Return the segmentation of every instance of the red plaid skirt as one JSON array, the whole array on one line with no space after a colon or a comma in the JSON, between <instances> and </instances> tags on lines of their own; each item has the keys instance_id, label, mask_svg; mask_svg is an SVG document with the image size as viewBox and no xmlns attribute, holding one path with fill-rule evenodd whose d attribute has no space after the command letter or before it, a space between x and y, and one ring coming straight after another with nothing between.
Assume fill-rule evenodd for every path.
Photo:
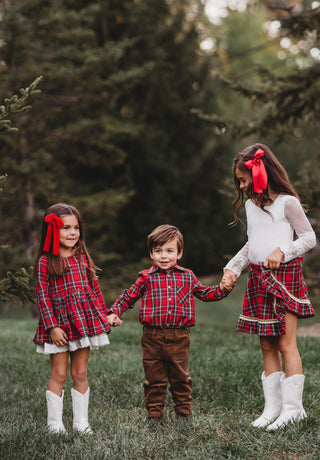
<instances>
[{"instance_id":1,"label":"red plaid skirt","mask_svg":"<svg viewBox=\"0 0 320 460\"><path fill-rule=\"evenodd\" d=\"M285 264L281 264L280 268L275 270L271 270L264 267L263 263L255 264L251 264L249 272L242 312L238 320L236 327L237 331L264 336L276 336L285 334L285 315L286 311L294 313L300 318L310 317L314 316L314 311L309 299L306 285L304 279L302 269L303 258L299 257Z\"/></svg>"}]
</instances>

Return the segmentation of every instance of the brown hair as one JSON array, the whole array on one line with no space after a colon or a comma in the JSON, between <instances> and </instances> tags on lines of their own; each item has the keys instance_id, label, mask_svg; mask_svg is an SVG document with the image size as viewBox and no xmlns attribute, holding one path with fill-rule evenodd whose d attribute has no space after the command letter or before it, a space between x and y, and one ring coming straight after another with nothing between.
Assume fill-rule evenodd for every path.
<instances>
[{"instance_id":1,"label":"brown hair","mask_svg":"<svg viewBox=\"0 0 320 460\"><path fill-rule=\"evenodd\" d=\"M147 242L149 253L157 246L161 246L170 241L176 238L177 240L177 247L179 254L183 250L184 244L183 238L182 234L178 228L172 225L165 224L157 227L148 235Z\"/></svg>"},{"instance_id":2,"label":"brown hair","mask_svg":"<svg viewBox=\"0 0 320 460\"><path fill-rule=\"evenodd\" d=\"M79 211L74 206L63 203L59 203L51 206L45 211L42 222L42 226L39 250L36 257L33 274L34 272L34 278L38 269L38 263L41 256L46 255L48 262L48 273L52 276L63 276L66 272L66 268L60 255L54 255L52 251L52 242L48 253L43 250L49 224L45 221L45 217L50 214L55 214L58 218L67 215L74 215L78 221L80 234L79 239L73 249L75 256L80 260L81 253L84 253L88 261L91 275L91 278L94 279L96 275L95 274L96 268L85 246L82 221Z\"/></svg>"},{"instance_id":3,"label":"brown hair","mask_svg":"<svg viewBox=\"0 0 320 460\"><path fill-rule=\"evenodd\" d=\"M257 143L243 150L235 159L233 165L233 172L234 182L238 193L237 197L233 203L232 208L235 219L233 223L235 224L240 220L238 214L244 202L244 194L243 189L240 188L240 182L237 177L235 172L237 168L242 172L246 172L252 175L252 170L248 170L244 164L244 162L253 159L255 153L258 149L262 149L265 153L261 158L264 164L268 177L268 186L274 193L291 195L300 200L299 196L290 182L287 174L284 168L276 158L270 149L265 144ZM253 185L252 183L247 192L247 196L259 207L266 212L265 207L268 203L269 205L272 200L268 192L268 188L261 193L255 193L253 190Z\"/></svg>"}]
</instances>

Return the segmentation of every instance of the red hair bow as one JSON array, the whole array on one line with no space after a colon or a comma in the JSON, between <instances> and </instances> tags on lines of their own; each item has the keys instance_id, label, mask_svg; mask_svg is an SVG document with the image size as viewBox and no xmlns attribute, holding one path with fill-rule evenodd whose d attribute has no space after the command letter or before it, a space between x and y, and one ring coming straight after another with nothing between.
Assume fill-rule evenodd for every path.
<instances>
[{"instance_id":1,"label":"red hair bow","mask_svg":"<svg viewBox=\"0 0 320 460\"><path fill-rule=\"evenodd\" d=\"M50 214L45 217L45 222L49 223L48 227L45 241L43 249L45 252L49 252L51 244L51 240L53 243L53 254L55 255L59 255L60 232L60 228L64 225L64 223L61 218L52 213L53 214Z\"/></svg>"},{"instance_id":2,"label":"red hair bow","mask_svg":"<svg viewBox=\"0 0 320 460\"><path fill-rule=\"evenodd\" d=\"M267 188L268 176L263 162L261 158L265 153L260 147L255 153L254 158L243 163L249 170L252 169L252 174L254 190L255 193L263 193L263 190Z\"/></svg>"}]
</instances>

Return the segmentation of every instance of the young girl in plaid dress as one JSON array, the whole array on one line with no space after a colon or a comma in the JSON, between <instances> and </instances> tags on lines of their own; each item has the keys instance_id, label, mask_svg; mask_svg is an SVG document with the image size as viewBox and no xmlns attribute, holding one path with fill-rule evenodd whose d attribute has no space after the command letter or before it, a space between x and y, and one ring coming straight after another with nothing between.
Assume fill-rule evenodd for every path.
<instances>
[{"instance_id":1,"label":"young girl in plaid dress","mask_svg":"<svg viewBox=\"0 0 320 460\"><path fill-rule=\"evenodd\" d=\"M59 203L48 208L43 219L41 241L34 269L34 273L37 301L40 317L34 341L37 346L37 352L51 355L51 376L46 394L48 413L47 423L50 430L56 432L66 432L62 419L64 386L67 377L69 354L71 359L71 374L74 383L71 390L73 413L73 428L84 433L91 433L88 417L89 390L87 376L87 365L90 349L96 349L109 343L108 336L110 329L108 318L108 310L105 305L96 276L95 267L89 255L84 242L81 217L77 209L69 205ZM113 317L112 325L119 325L121 321Z\"/></svg>"},{"instance_id":2,"label":"young girl in plaid dress","mask_svg":"<svg viewBox=\"0 0 320 460\"><path fill-rule=\"evenodd\" d=\"M307 418L302 403L302 396L305 377L302 373L302 364L296 341L297 318L313 317L314 311L310 303L302 271L302 254L314 247L316 243L315 235L301 205L299 197L290 183L286 172L267 146L258 143L247 148L236 157L233 168L235 183L238 195L233 205L235 221L239 220L238 213L244 201L243 191L249 199L245 202L248 241L244 246L226 266L222 282L226 281L235 283L242 270L250 263L248 279L242 313L237 324L237 331L259 334L262 352L264 369L261 377L265 401L263 414L251 424L256 427L265 427L269 432L283 427L292 421ZM285 373L282 372L281 355L283 361Z\"/></svg>"}]
</instances>

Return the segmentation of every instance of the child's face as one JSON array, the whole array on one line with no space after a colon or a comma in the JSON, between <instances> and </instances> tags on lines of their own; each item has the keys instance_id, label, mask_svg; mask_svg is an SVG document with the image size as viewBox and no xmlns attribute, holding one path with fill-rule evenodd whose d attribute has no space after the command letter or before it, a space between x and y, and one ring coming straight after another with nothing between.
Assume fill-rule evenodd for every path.
<instances>
[{"instance_id":1,"label":"child's face","mask_svg":"<svg viewBox=\"0 0 320 460\"><path fill-rule=\"evenodd\" d=\"M79 240L80 236L80 232L78 220L76 216L72 215L62 215L61 218L64 223L63 227L60 228L60 255L65 256L72 255L72 250L73 248Z\"/></svg>"},{"instance_id":2,"label":"child's face","mask_svg":"<svg viewBox=\"0 0 320 460\"><path fill-rule=\"evenodd\" d=\"M155 246L150 254L151 259L152 259L156 266L165 271L169 270L176 264L177 260L181 259L183 251L178 252L177 238L167 242L161 246Z\"/></svg>"},{"instance_id":3,"label":"child's face","mask_svg":"<svg viewBox=\"0 0 320 460\"><path fill-rule=\"evenodd\" d=\"M241 170L238 168L236 168L235 171L236 176L239 181L240 185L240 189L242 189L246 192L248 192L250 185L251 187L252 181L252 177L250 172Z\"/></svg>"}]
</instances>

